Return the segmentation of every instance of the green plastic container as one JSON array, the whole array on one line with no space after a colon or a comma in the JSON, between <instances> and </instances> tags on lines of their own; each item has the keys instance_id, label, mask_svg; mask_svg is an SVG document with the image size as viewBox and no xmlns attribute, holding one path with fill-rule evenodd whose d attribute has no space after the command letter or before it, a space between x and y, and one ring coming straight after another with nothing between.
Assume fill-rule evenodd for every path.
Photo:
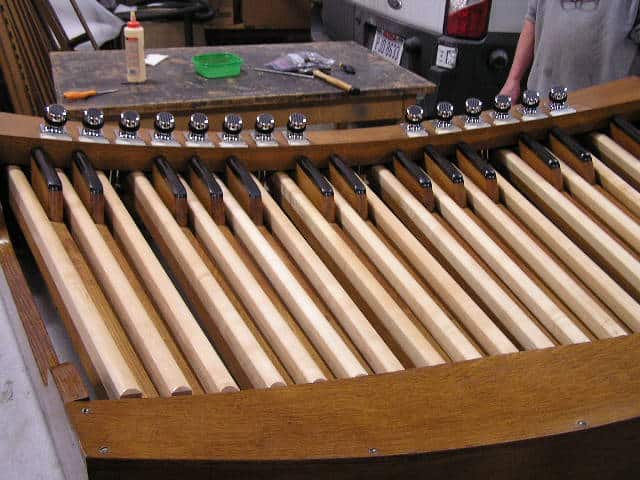
<instances>
[{"instance_id":1,"label":"green plastic container","mask_svg":"<svg viewBox=\"0 0 640 480\"><path fill-rule=\"evenodd\" d=\"M192 61L198 74L206 78L221 78L238 76L242 65L244 61L241 57L232 53L209 53L193 56Z\"/></svg>"}]
</instances>

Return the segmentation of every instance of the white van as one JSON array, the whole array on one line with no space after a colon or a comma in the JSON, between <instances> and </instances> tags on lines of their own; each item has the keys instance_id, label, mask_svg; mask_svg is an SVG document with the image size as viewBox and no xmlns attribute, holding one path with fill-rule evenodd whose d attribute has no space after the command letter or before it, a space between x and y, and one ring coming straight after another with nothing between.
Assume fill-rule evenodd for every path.
<instances>
[{"instance_id":1,"label":"white van","mask_svg":"<svg viewBox=\"0 0 640 480\"><path fill-rule=\"evenodd\" d=\"M473 96L481 99L489 106L506 79L526 12L527 0L323 0L322 18L327 32L333 40L354 40L397 63L425 77L437 85L437 92L425 100L424 105L427 112L431 114L437 101L446 100L453 102L457 113L462 113L465 98Z\"/></svg>"}]
</instances>

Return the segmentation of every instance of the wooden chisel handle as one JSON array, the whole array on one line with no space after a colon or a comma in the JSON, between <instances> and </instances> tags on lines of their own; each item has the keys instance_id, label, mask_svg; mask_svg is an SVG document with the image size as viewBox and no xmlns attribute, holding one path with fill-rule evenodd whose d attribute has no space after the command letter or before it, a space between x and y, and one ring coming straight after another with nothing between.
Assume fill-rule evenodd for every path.
<instances>
[{"instance_id":1,"label":"wooden chisel handle","mask_svg":"<svg viewBox=\"0 0 640 480\"><path fill-rule=\"evenodd\" d=\"M63 93L64 98L68 100L77 100L86 99L93 96L97 95L98 92L94 89L90 90L78 91L67 91Z\"/></svg>"},{"instance_id":2,"label":"wooden chisel handle","mask_svg":"<svg viewBox=\"0 0 640 480\"><path fill-rule=\"evenodd\" d=\"M314 77L320 78L322 80L342 90L354 95L358 95L360 93L360 89L350 84L325 73L320 70L316 69L313 72Z\"/></svg>"}]
</instances>

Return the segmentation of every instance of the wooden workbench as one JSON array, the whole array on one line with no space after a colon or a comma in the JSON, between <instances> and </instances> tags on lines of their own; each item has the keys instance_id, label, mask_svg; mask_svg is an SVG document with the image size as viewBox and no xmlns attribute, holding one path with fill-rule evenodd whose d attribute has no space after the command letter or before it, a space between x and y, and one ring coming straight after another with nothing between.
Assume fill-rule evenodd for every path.
<instances>
[{"instance_id":1,"label":"wooden workbench","mask_svg":"<svg viewBox=\"0 0 640 480\"><path fill-rule=\"evenodd\" d=\"M84 108L94 107L103 109L108 120L116 119L121 111L129 109L139 110L146 125L157 111L168 110L176 115L179 127L184 127L189 113L201 110L209 114L212 125L217 128L225 113L234 112L242 114L246 124L250 126L258 112L269 112L274 114L279 125L283 125L290 111L304 111L313 124L372 121L402 118L403 107L415 102L416 96L432 93L435 87L431 82L370 52L354 42L317 42L309 43L190 48L157 49L146 52L166 54L170 57L154 67L147 67L148 81L143 84L126 84L124 51L56 52L51 54L52 67L57 101L65 105L73 118L78 118ZM285 53L305 50L314 51L355 67L356 75L349 75L336 69L331 73L361 88L361 96L349 95L317 79L304 79L254 71L253 67L259 67ZM190 60L197 53L229 51L239 54L246 62L239 77L225 79L206 79L196 74ZM104 89L119 88L118 92L81 101L68 102L62 96L63 91L91 88Z\"/></svg>"}]
</instances>

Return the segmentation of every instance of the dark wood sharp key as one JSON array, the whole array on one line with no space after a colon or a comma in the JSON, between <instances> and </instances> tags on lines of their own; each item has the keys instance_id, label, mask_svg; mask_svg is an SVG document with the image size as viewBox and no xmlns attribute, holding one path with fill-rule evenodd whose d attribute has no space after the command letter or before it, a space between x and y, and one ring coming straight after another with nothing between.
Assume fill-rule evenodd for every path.
<instances>
[{"instance_id":1,"label":"dark wood sharp key","mask_svg":"<svg viewBox=\"0 0 640 480\"><path fill-rule=\"evenodd\" d=\"M45 210L50 220L56 222L63 222L64 206L61 181L46 152L39 148L34 148L31 153L30 166L31 164L31 183L34 190Z\"/></svg>"},{"instance_id":2,"label":"dark wood sharp key","mask_svg":"<svg viewBox=\"0 0 640 480\"><path fill-rule=\"evenodd\" d=\"M521 158L533 169L550 183L558 190L563 191L563 179L559 161L546 147L526 134L521 134L519 138L519 148Z\"/></svg>"},{"instance_id":3,"label":"dark wood sharp key","mask_svg":"<svg viewBox=\"0 0 640 480\"><path fill-rule=\"evenodd\" d=\"M312 162L308 157L298 157L296 165L296 181L298 185L324 217L328 221L332 223L336 222L336 209L333 189L330 183Z\"/></svg>"},{"instance_id":4,"label":"dark wood sharp key","mask_svg":"<svg viewBox=\"0 0 640 480\"><path fill-rule=\"evenodd\" d=\"M72 183L82 202L96 224L104 224L104 209L105 205L103 187L98 177L96 172L87 156L81 151L75 151L72 155Z\"/></svg>"},{"instance_id":5,"label":"dark wood sharp key","mask_svg":"<svg viewBox=\"0 0 640 480\"><path fill-rule=\"evenodd\" d=\"M194 156L189 159L187 170L187 175L190 186L195 194L217 225L225 225L225 210L223 198L223 192L220 186L214 177L198 156Z\"/></svg>"},{"instance_id":6,"label":"dark wood sharp key","mask_svg":"<svg viewBox=\"0 0 640 480\"><path fill-rule=\"evenodd\" d=\"M339 156L334 154L329 157L329 178L332 184L355 210L356 210L361 217L366 220L368 216L368 206L366 194L366 188L363 182L355 173L352 168L345 163Z\"/></svg>"},{"instance_id":7,"label":"dark wood sharp key","mask_svg":"<svg viewBox=\"0 0 640 480\"><path fill-rule=\"evenodd\" d=\"M412 194L423 205L430 211L434 211L435 207L435 201L433 193L431 180L427 174L418 164L413 161L401 150L398 150L393 153L391 163L391 168L397 178ZM375 175L371 180L375 180ZM384 196L382 191L380 194Z\"/></svg>"},{"instance_id":8,"label":"dark wood sharp key","mask_svg":"<svg viewBox=\"0 0 640 480\"><path fill-rule=\"evenodd\" d=\"M456 166L443 155L431 146L427 146L424 150L424 156L425 166L427 171L433 179L462 208L466 207L467 201L466 193L463 176Z\"/></svg>"},{"instance_id":9,"label":"dark wood sharp key","mask_svg":"<svg viewBox=\"0 0 640 480\"><path fill-rule=\"evenodd\" d=\"M586 181L591 184L596 184L596 177L591 154L579 143L572 137L558 127L554 127L550 132L549 137L549 142L552 152L559 158L566 163L582 177Z\"/></svg>"},{"instance_id":10,"label":"dark wood sharp key","mask_svg":"<svg viewBox=\"0 0 640 480\"><path fill-rule=\"evenodd\" d=\"M152 171L152 182L157 192L180 226L188 226L188 215L187 192L176 173L164 157L160 156L154 160Z\"/></svg>"},{"instance_id":11,"label":"dark wood sharp key","mask_svg":"<svg viewBox=\"0 0 640 480\"><path fill-rule=\"evenodd\" d=\"M640 131L635 126L625 119L619 116L614 116L611 121L610 128L612 138L624 148L635 156L640 158Z\"/></svg>"},{"instance_id":12,"label":"dark wood sharp key","mask_svg":"<svg viewBox=\"0 0 640 480\"><path fill-rule=\"evenodd\" d=\"M456 155L457 161L461 171L466 175L494 202L499 202L499 190L496 173L492 166L479 155L475 150L465 143L457 144Z\"/></svg>"},{"instance_id":13,"label":"dark wood sharp key","mask_svg":"<svg viewBox=\"0 0 640 480\"><path fill-rule=\"evenodd\" d=\"M251 176L247 168L242 164L238 158L232 156L227 158L226 163L226 172L227 186L232 194L249 216L256 226L263 226L263 205L260 191Z\"/></svg>"}]
</instances>

